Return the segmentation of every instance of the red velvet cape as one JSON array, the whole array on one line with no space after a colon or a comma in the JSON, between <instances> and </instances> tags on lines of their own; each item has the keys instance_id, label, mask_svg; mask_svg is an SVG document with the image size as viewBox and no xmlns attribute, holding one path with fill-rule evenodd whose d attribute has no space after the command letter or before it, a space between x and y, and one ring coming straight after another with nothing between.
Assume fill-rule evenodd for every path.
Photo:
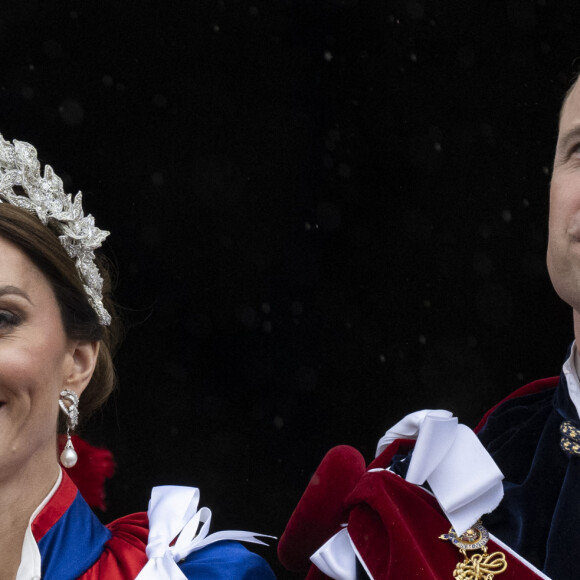
<instances>
[{"instance_id":1,"label":"red velvet cape","mask_svg":"<svg viewBox=\"0 0 580 580\"><path fill-rule=\"evenodd\" d=\"M401 477L384 469L389 467L395 455L410 452L415 441L396 440L366 468L364 458L355 448L342 446L331 449L320 464L292 515L279 542L278 553L281 563L291 571L307 573L308 580L320 580L328 577L310 563L309 557L347 522L349 536L374 580L431 579L451 580L455 566L462 558L457 548L450 543L439 539L440 535L448 532L450 525L433 496L420 487L407 482ZM518 558L490 540L488 547L488 553L503 551L509 564L506 570L497 578L503 580L525 580L540 577ZM554 378L528 385L512 394L507 399L555 387ZM485 423L486 415L479 428Z\"/></svg>"}]
</instances>

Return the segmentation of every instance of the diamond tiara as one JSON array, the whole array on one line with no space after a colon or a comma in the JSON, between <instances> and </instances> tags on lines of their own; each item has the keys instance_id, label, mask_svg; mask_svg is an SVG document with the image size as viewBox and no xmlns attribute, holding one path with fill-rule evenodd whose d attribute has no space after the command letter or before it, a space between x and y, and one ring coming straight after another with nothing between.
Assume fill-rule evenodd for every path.
<instances>
[{"instance_id":1,"label":"diamond tiara","mask_svg":"<svg viewBox=\"0 0 580 580\"><path fill-rule=\"evenodd\" d=\"M0 133L0 203L7 203L36 214L44 225L53 224L59 233L59 240L69 256L74 260L90 304L96 312L101 325L109 325L112 318L104 307L102 301L103 280L95 263L94 250L100 247L110 232L95 228L93 215L85 216L82 207L82 195L79 191L73 199L72 194L65 194L62 181L54 172L51 166L45 164L43 177L40 172L41 167L37 157L36 149L28 143L14 140L12 144L4 139ZM15 191L14 187L21 188L25 195Z\"/></svg>"}]
</instances>

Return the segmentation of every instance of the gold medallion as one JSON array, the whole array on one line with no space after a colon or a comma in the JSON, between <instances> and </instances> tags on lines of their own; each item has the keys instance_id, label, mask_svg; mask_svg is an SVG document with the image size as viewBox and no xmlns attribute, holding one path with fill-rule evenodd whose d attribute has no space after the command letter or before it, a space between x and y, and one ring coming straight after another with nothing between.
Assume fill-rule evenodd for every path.
<instances>
[{"instance_id":1,"label":"gold medallion","mask_svg":"<svg viewBox=\"0 0 580 580\"><path fill-rule=\"evenodd\" d=\"M446 534L440 535L440 539L449 541L456 546L464 557L463 561L458 563L453 573L453 577L457 580L492 580L496 575L500 574L506 570L507 564L504 553L499 551L491 554L487 554L487 543L490 535L479 520L477 523L467 530L459 537L453 528ZM468 552L474 552L478 550L482 551L468 556Z\"/></svg>"}]
</instances>

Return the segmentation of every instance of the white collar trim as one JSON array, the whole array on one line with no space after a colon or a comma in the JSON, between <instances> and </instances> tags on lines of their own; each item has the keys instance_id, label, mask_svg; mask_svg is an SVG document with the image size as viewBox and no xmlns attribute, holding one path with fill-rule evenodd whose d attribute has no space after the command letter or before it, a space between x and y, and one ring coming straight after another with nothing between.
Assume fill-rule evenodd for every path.
<instances>
[{"instance_id":1,"label":"white collar trim","mask_svg":"<svg viewBox=\"0 0 580 580\"><path fill-rule=\"evenodd\" d=\"M576 341L572 345L571 353L563 366L563 372L565 376L570 397L576 409L578 415L580 418L580 382L577 369L580 368L580 355L576 347Z\"/></svg>"},{"instance_id":2,"label":"white collar trim","mask_svg":"<svg viewBox=\"0 0 580 580\"><path fill-rule=\"evenodd\" d=\"M41 576L41 558L37 543L32 533L31 526L33 521L46 505L53 496L59 487L62 481L62 469L60 469L58 478L53 487L41 503L35 510L31 516L25 534L21 555L21 562L15 580L40 580Z\"/></svg>"}]
</instances>

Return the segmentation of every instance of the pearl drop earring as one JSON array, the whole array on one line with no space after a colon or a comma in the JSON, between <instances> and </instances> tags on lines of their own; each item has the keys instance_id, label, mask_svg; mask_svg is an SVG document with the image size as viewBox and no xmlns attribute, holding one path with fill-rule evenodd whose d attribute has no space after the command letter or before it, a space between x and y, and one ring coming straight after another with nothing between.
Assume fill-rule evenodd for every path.
<instances>
[{"instance_id":1,"label":"pearl drop earring","mask_svg":"<svg viewBox=\"0 0 580 580\"><path fill-rule=\"evenodd\" d=\"M75 392L67 389L60 393L59 405L61 409L67 417L66 421L67 431L67 442L60 456L60 460L62 465L67 468L71 468L77 463L78 457L73 445L71 438L70 431L77 427L79 414L78 410L79 400ZM68 407L65 401L68 401Z\"/></svg>"}]
</instances>

